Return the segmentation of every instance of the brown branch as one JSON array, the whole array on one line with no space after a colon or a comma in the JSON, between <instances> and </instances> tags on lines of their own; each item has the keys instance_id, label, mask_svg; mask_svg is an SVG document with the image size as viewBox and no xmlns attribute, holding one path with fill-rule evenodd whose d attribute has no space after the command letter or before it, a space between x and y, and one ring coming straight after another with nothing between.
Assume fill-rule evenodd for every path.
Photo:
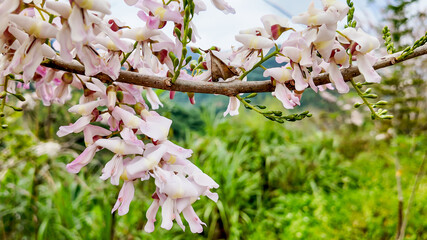
<instances>
[{"instance_id":1,"label":"brown branch","mask_svg":"<svg viewBox=\"0 0 427 240\"><path fill-rule=\"evenodd\" d=\"M227 82L215 82L191 81L178 79L173 85L169 77L161 77L136 73L137 72L121 71L119 77L115 81L120 82L173 91L201 93L218 94L229 96L234 96L240 93L267 92L272 92L275 88L270 80L243 82L239 80L235 80ZM415 51L404 59L397 60L396 58L402 53L397 53L392 55L388 55L381 58L374 64L374 69L380 69L420 56L427 54L427 44L414 50ZM67 63L59 59L47 60L41 65L56 69L84 75L84 66L77 62ZM355 66L347 68L342 68L341 72L345 80L348 81L352 78L360 75L358 68ZM324 73L314 78L315 85L322 85L330 83L329 74ZM101 73L94 76L104 82L112 82L113 80L107 74ZM292 80L287 83L287 87L292 90L294 89L294 81Z\"/></svg>"}]
</instances>

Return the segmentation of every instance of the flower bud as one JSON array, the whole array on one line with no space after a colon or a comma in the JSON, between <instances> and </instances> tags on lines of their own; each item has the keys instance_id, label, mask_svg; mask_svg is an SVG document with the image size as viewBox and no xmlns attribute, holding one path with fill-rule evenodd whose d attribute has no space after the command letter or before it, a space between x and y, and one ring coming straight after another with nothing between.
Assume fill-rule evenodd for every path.
<instances>
[{"instance_id":1,"label":"flower bud","mask_svg":"<svg viewBox=\"0 0 427 240\"><path fill-rule=\"evenodd\" d=\"M385 115L380 117L383 119L390 119L390 120L394 118L394 116L392 115Z\"/></svg>"},{"instance_id":2,"label":"flower bud","mask_svg":"<svg viewBox=\"0 0 427 240\"><path fill-rule=\"evenodd\" d=\"M138 102L137 102L134 107L135 111L138 115L141 115L142 111L145 110L145 107L142 103Z\"/></svg>"},{"instance_id":3,"label":"flower bud","mask_svg":"<svg viewBox=\"0 0 427 240\"><path fill-rule=\"evenodd\" d=\"M212 47L208 49L215 51L220 51L221 49L220 48L216 46L212 46Z\"/></svg>"},{"instance_id":4,"label":"flower bud","mask_svg":"<svg viewBox=\"0 0 427 240\"><path fill-rule=\"evenodd\" d=\"M190 103L193 105L195 104L195 94L191 92L187 93L187 94L189 98Z\"/></svg>"},{"instance_id":5,"label":"flower bud","mask_svg":"<svg viewBox=\"0 0 427 240\"><path fill-rule=\"evenodd\" d=\"M354 106L354 108L358 108L363 104L361 103L355 103Z\"/></svg>"},{"instance_id":6,"label":"flower bud","mask_svg":"<svg viewBox=\"0 0 427 240\"><path fill-rule=\"evenodd\" d=\"M72 73L66 72L68 73L65 73L63 74L61 79L62 79L63 82L67 84L71 84L73 80L73 76Z\"/></svg>"},{"instance_id":7,"label":"flower bud","mask_svg":"<svg viewBox=\"0 0 427 240\"><path fill-rule=\"evenodd\" d=\"M15 111L19 112L22 111L23 111L23 109L19 107L13 106L8 106L10 107Z\"/></svg>"},{"instance_id":8,"label":"flower bud","mask_svg":"<svg viewBox=\"0 0 427 240\"><path fill-rule=\"evenodd\" d=\"M255 93L253 93L249 94L247 97L246 95L246 100L248 98L252 98L257 96L259 94Z\"/></svg>"},{"instance_id":9,"label":"flower bud","mask_svg":"<svg viewBox=\"0 0 427 240\"><path fill-rule=\"evenodd\" d=\"M107 95L107 106L110 111L113 111L116 104L117 98L117 94L116 87L113 85L109 85L111 86L108 86L106 91Z\"/></svg>"},{"instance_id":10,"label":"flower bud","mask_svg":"<svg viewBox=\"0 0 427 240\"><path fill-rule=\"evenodd\" d=\"M375 105L382 106L382 105L386 105L389 103L387 101L381 100L382 101L378 101Z\"/></svg>"},{"instance_id":11,"label":"flower bud","mask_svg":"<svg viewBox=\"0 0 427 240\"><path fill-rule=\"evenodd\" d=\"M22 96L24 95L18 94L13 94L13 96L15 96L18 100L23 101L27 100Z\"/></svg>"},{"instance_id":12,"label":"flower bud","mask_svg":"<svg viewBox=\"0 0 427 240\"><path fill-rule=\"evenodd\" d=\"M121 102L123 101L124 96L123 91L117 91L117 95L116 93L118 101Z\"/></svg>"},{"instance_id":13,"label":"flower bud","mask_svg":"<svg viewBox=\"0 0 427 240\"><path fill-rule=\"evenodd\" d=\"M199 48L194 47L190 47L190 49L193 53L202 54L202 53Z\"/></svg>"}]
</instances>

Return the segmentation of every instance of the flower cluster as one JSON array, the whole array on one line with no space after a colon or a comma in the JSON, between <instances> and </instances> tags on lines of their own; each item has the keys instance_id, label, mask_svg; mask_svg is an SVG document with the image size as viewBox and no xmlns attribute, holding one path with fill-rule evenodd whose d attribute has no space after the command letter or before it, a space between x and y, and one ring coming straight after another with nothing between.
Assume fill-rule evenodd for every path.
<instances>
[{"instance_id":1,"label":"flower cluster","mask_svg":"<svg viewBox=\"0 0 427 240\"><path fill-rule=\"evenodd\" d=\"M199 219L192 207L193 203L203 195L217 202L218 196L210 189L219 188L218 184L189 161L192 151L181 147L167 140L172 121L155 112L162 104L152 88L113 81L119 78L120 71L129 71L162 77L192 81L246 81L246 76L270 57L276 57L277 63L285 63L282 67L265 69L264 76L271 78L276 87L274 94L288 110L300 104L302 93L309 86L316 91L326 87L314 85L313 78L324 72L329 73L330 79L340 94L349 91L338 67L347 67L355 61L368 82L379 82L379 77L372 67L376 59L369 53L379 46L379 41L359 29L349 28L337 32L337 23L347 15L348 6L338 1L322 0L324 9L316 9L313 2L307 12L293 18L292 22L308 26L302 31L296 31L290 27L288 19L268 14L262 18L263 27L253 28L241 31L235 39L243 45L228 52L221 52L214 47L207 51L191 46L192 51L201 55L197 61L187 56L188 44L194 44L199 36L192 18L208 8L202 0L125 0L125 4L140 9L137 15L141 20L141 27L131 28L117 19L110 17L110 6L107 0L34 1L28 0L0 0L0 42L2 46L0 60L0 92L15 94L17 88L30 88L32 83L37 95L46 106L55 103L63 104L71 98L71 88L80 89L83 93L78 104L69 108L69 112L80 115L79 119L72 124L60 127L57 136L62 137L72 133L83 132L86 149L73 161L66 166L70 173L77 173L93 159L98 151L105 149L113 153L114 157L103 167L101 179L110 181L114 185L123 184L112 212L117 210L119 215L127 214L134 195L134 185L138 180L145 181L153 178L156 188L152 196L153 202L147 213L146 232L153 232L158 210L162 206L162 228L171 229L173 219L184 230L181 213L189 224L191 232L202 232L204 223ZM43 60L57 58L69 63L79 61L84 67L84 76L43 66ZM230 97L230 103L224 115L237 115L240 103L238 97ZM226 14L236 12L225 0L212 0L213 5ZM108 74L112 81L103 82L96 77L100 73ZM276 43L286 31L292 31L280 45ZM290 80L294 80L295 91L286 87ZM163 28L168 24L172 25L174 31L169 33ZM188 93L190 102L194 103L194 93ZM145 103L144 94L150 104Z\"/></svg>"}]
</instances>

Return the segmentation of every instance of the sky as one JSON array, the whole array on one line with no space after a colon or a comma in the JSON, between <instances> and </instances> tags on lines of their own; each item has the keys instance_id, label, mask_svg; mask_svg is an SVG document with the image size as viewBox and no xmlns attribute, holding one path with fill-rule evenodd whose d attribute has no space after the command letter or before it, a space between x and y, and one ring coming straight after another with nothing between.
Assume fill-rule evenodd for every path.
<instances>
[{"instance_id":1,"label":"sky","mask_svg":"<svg viewBox=\"0 0 427 240\"><path fill-rule=\"evenodd\" d=\"M196 25L199 34L201 38L197 40L196 44L198 47L206 49L214 45L224 49L228 49L232 46L241 46L233 37L241 30L254 27L261 27L262 23L260 19L263 15L270 14L274 14L284 16L297 15L307 10L311 0L225 0L236 10L236 14L225 14L217 9L212 5L210 0L205 0L207 7L207 11L201 13L193 20ZM112 4L112 9L113 15L120 20L127 23L132 27L140 26L144 23L136 16L138 9L128 6L121 0L114 0ZM353 2L355 2L357 9L362 9L364 15L370 18L375 17L367 6L365 0L358 0ZM278 7L274 7L266 2L270 2L283 9L280 11ZM316 5L320 6L320 0L315 0Z\"/></svg>"}]
</instances>

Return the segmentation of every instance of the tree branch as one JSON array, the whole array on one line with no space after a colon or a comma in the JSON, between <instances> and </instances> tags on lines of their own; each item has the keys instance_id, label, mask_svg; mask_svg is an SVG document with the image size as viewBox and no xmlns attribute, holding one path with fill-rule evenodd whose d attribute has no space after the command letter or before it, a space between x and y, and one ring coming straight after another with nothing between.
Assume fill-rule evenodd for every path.
<instances>
[{"instance_id":1,"label":"tree branch","mask_svg":"<svg viewBox=\"0 0 427 240\"><path fill-rule=\"evenodd\" d=\"M172 85L171 78L148 75L127 71L121 71L119 77L114 81L172 91L187 92L217 94L229 96L234 96L240 93L265 92L272 92L275 88L270 80L243 82L239 80L235 80L227 82L215 82L191 81L179 79ZM385 56L379 59L374 65L374 69L380 69L420 56L427 54L427 44L414 50L412 54L408 55L405 59L396 59L401 53L401 52ZM84 75L84 66L77 62L67 63L59 59L52 60L48 59L42 63L43 66L56 69ZM342 68L341 72L345 80L349 82L351 78L361 75L356 65L348 68ZM316 86L330 83L329 74L323 73L313 79ZM100 73L92 77L97 78L104 82L114 82L107 74ZM290 80L286 84L289 89L294 90L294 81Z\"/></svg>"}]
</instances>

